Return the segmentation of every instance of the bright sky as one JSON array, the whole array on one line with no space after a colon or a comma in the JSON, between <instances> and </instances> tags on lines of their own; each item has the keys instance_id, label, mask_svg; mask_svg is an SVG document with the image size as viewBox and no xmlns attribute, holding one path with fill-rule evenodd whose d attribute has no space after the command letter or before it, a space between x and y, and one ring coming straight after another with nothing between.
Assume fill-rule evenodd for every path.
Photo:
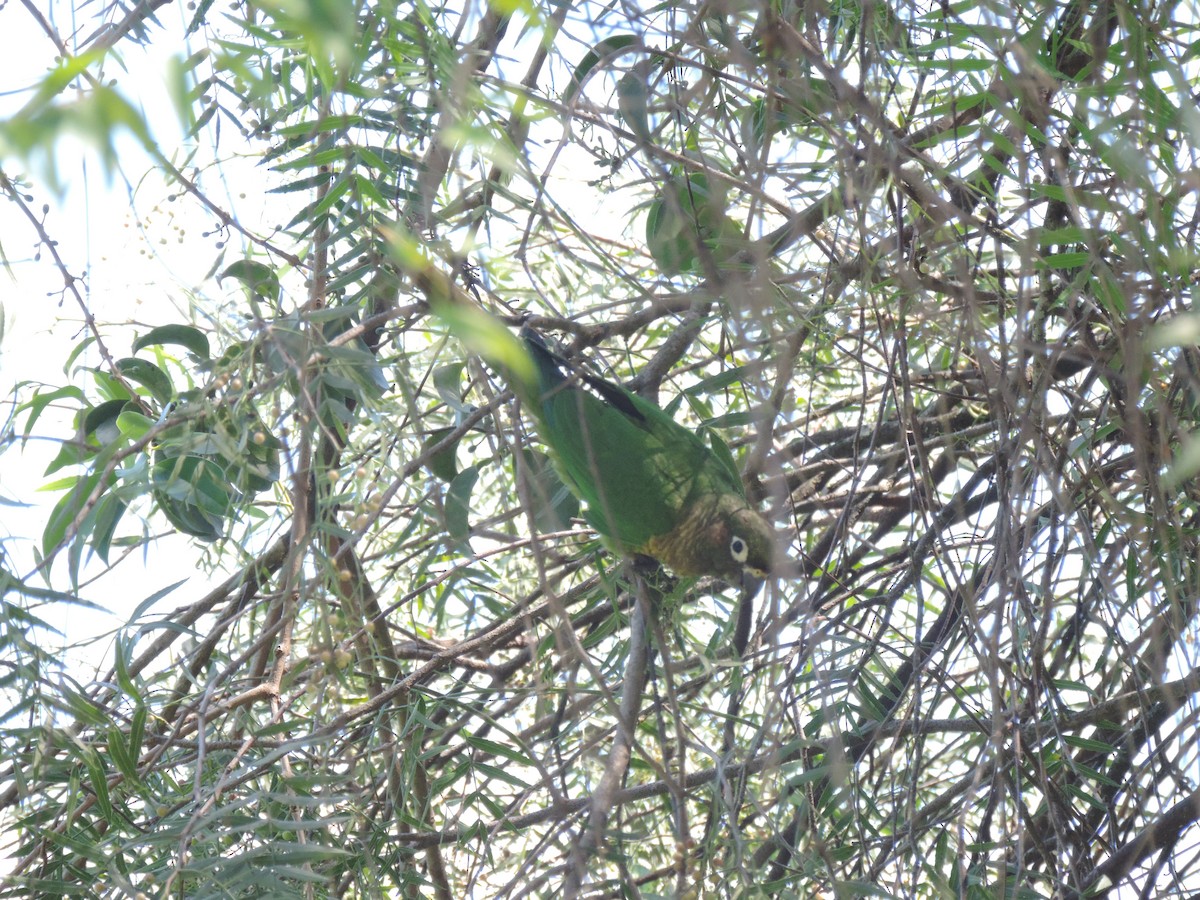
<instances>
[{"instance_id":1,"label":"bright sky","mask_svg":"<svg viewBox=\"0 0 1200 900\"><path fill-rule=\"evenodd\" d=\"M63 189L57 196L46 187L45 167L0 155L0 166L10 178L30 174L29 204L36 212L49 203L45 224L70 272L85 277L81 291L115 358L129 354L135 334L153 326L186 320L190 296L197 291L239 293L238 285L219 286L206 277L218 258L217 241L223 237L230 242L222 267L242 254L234 235L204 237L215 225L191 199L167 200L179 188L165 185L141 145L122 135L119 170L106 174L97 149L70 135L60 142L53 167ZM0 203L0 245L9 262L9 288L0 294L5 329L0 344L0 398L9 399L18 382L64 385L63 362L83 336L82 313L74 296L63 292L63 277L45 251L38 255L36 230L18 208ZM200 552L190 539L177 534L155 543L146 560L134 560L82 591L82 597L105 604L107 612L86 615L64 604L40 613L77 636L98 635L124 624L129 613L146 597L189 574L194 582L160 603L164 610L201 595L212 580L195 569ZM173 161L186 158L178 115L167 91L165 75L171 56L184 57L204 47L199 36L184 37L189 11L182 5L167 5L160 12L163 29L155 29L147 46L122 41L120 58L106 61L103 74L127 100L143 110L161 150ZM0 456L0 497L33 505L4 507L0 532L9 567L24 577L34 571L34 556L49 510L62 494L37 492L58 444L48 440L31 440L23 451L12 447ZM247 226L264 234L287 219L271 218L272 200L262 192L265 180L252 155L237 156L243 146L235 128L223 124L218 151L203 146L188 168L200 166L204 191ZM0 57L8 61L0 77L0 121L20 110L29 99L30 89L55 64L55 47L23 5L0 6ZM95 29L85 11L76 24L66 3L51 2L50 20L64 37L74 34L85 44ZM599 192L588 188L571 199L598 205L588 214L592 229L603 222L614 237L628 227L625 217L614 219ZM575 184L596 174L591 158L573 162L574 146L562 147L550 178L570 177ZM63 438L71 433L71 415L48 410L38 422L34 433ZM97 367L102 361L94 346L78 357L74 366ZM55 564L55 588L66 584L65 564ZM71 381L89 390L86 375L76 373ZM151 525L162 532L171 527L157 515ZM95 575L101 567L91 566L84 575Z\"/></svg>"},{"instance_id":2,"label":"bright sky","mask_svg":"<svg viewBox=\"0 0 1200 900\"><path fill-rule=\"evenodd\" d=\"M44 224L71 274L85 277L81 292L115 357L129 355L134 334L156 325L186 320L190 293L200 287L215 289L204 277L216 258L216 237L201 237L213 224L197 214L196 203L166 199L172 192L152 170L152 160L132 138L120 138L120 170L106 174L96 149L73 136L60 143L54 165L63 188L59 196L47 189L43 171L10 156L0 158L0 166L10 178L26 177L28 204L37 214L48 203ZM63 277L44 248L39 256L36 232L26 216L12 202L0 204L0 244L7 261L7 286L0 296L4 330L0 345L0 395L7 403L20 382L66 383L63 366L69 352L83 337L82 312L74 296L63 292ZM153 554L124 566L81 591L84 598L104 604L107 611L91 613L62 604L38 612L76 638L103 633L119 626L145 597L189 575L193 582L163 602L166 610L202 594L211 579L196 570L198 551L186 537L174 535L153 544ZM158 33L146 48L123 42L121 60L107 62L104 73L127 99L144 110L164 153L178 159L182 128L164 84L168 55L191 52L182 38L184 7L172 5L162 11L169 36ZM50 440L31 440L24 449L8 447L0 458L0 497L32 506L3 506L0 533L8 567L28 577L49 508L62 495L37 492L58 446ZM9 117L29 100L29 88L54 64L55 48L25 8L11 3L0 9L0 58L7 60L0 76L0 119ZM205 187L230 208L262 179L247 179L236 189L208 176ZM35 427L35 434L65 437L71 433L71 416L48 411ZM75 366L96 367L102 362L94 346L75 360ZM64 565L56 565L55 588L66 584ZM78 32L86 40L94 26L86 16ZM74 29L60 18L55 21L64 36ZM87 389L86 376L76 374L71 381ZM155 516L154 528L168 530L165 520ZM86 576L100 573L101 565L85 567ZM237 139L232 129L225 129L225 139ZM90 651L86 657L94 664L103 665Z\"/></svg>"}]
</instances>

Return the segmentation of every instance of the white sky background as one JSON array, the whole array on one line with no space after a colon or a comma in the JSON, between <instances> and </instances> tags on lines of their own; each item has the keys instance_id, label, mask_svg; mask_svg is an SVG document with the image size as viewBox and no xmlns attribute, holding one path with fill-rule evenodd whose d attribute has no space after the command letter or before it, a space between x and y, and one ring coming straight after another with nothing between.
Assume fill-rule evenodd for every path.
<instances>
[{"instance_id":1,"label":"white sky background","mask_svg":"<svg viewBox=\"0 0 1200 900\"><path fill-rule=\"evenodd\" d=\"M167 199L182 189L164 183L154 161L134 138L122 133L116 142L122 153L117 171L106 173L99 149L74 135L57 142L54 166L62 194L51 192L44 164L0 156L0 166L9 177L29 181L29 204L36 213L49 204L44 224L71 274L84 277L79 288L114 358L130 355L132 340L152 326L187 321L190 295L205 293L209 310L226 294L241 299L241 286L208 278L219 253L218 240L229 242L221 267L244 255L235 232L204 237L218 225L193 198ZM183 58L205 47L203 35L184 35L193 12L180 3L164 6L145 46L124 39L103 66L102 77L143 114L163 155L201 169L200 184L208 196L252 231L265 235L291 218L291 200L276 204L264 190L272 181L257 163L261 147L251 148L228 122L221 123L219 148L203 144L192 159L177 110L168 92L166 74L172 57ZM99 367L103 361L94 345L76 359L70 376L62 368L71 349L84 338L83 313L48 252L38 249L35 228L14 203L0 203L0 245L10 265L0 302L5 328L0 344L0 396L9 415L14 388L20 383L75 384L95 395L80 367ZM105 607L92 613L66 603L40 608L37 613L66 632L69 644L124 626L135 607L148 596L187 576L192 580L157 605L159 611L172 609L203 594L216 579L196 569L205 547L173 530L157 513L149 521L155 533L166 535L92 585L86 582L104 569L97 560L83 568L81 596ZM0 546L10 570L25 578L35 573L35 554L49 511L62 494L38 492L59 445L36 435L66 437L72 433L71 410L63 406L46 410L26 447L0 447L0 498L31 506L0 505ZM20 0L0 6L0 121L24 107L38 81L56 64L56 47ZM626 232L628 220L605 209L604 193L582 184L599 173L592 158L570 145L547 147L543 164L558 150L553 166L540 174L572 182L573 212L614 238ZM90 42L97 28L92 5L76 16L69 1L41 0L38 6L70 47ZM105 670L112 659L98 647L85 647L74 659ZM64 559L54 564L54 588L67 584ZM135 518L130 512L118 527L117 535L128 533ZM109 561L120 563L120 548L113 547ZM210 121L199 140L210 140L213 125ZM31 584L43 585L41 575L32 575ZM20 399L33 395L27 386Z\"/></svg>"},{"instance_id":2,"label":"white sky background","mask_svg":"<svg viewBox=\"0 0 1200 900\"><path fill-rule=\"evenodd\" d=\"M42 168L7 156L0 163L9 178L26 177L30 207L37 213L48 203L44 224L71 274L84 277L79 288L114 357L130 355L132 339L150 326L186 321L190 291L214 286L203 281L215 258L217 237L200 237L214 226L191 200L167 201L177 189L166 186L142 147L127 135L119 136L120 169L107 174L96 148L75 136L59 142L54 163L63 193L50 192ZM15 386L20 382L68 383L62 367L71 349L84 338L83 313L74 297L63 291L63 276L43 247L38 260L37 233L13 202L0 203L0 244L9 264L0 295L5 327L0 344L0 395L9 405ZM51 623L66 630L69 643L119 628L145 597L187 576L193 581L162 603L170 609L203 593L211 578L196 570L201 551L187 536L171 535L152 544L143 560L131 560L80 591L81 597L103 604L104 610L91 611L60 603L37 611ZM180 5L169 5L160 12L167 35L156 29L146 47L122 41L119 57L106 61L103 72L125 98L144 112L159 146L169 158L179 158L183 132L164 77L169 57L190 52L183 36L188 12ZM0 507L0 541L9 569L25 578L34 571L33 546L39 542L49 509L62 494L37 492L58 445L35 438L23 448L8 446L0 457L0 497L33 505ZM7 118L28 102L31 87L55 64L56 48L24 6L9 2L0 12L0 117ZM51 4L47 15L65 39L75 32L86 41L96 28L89 9L75 20L66 4ZM256 202L235 196L262 186L262 179L251 179L222 197L217 179L206 176L205 188L240 217ZM69 411L49 409L35 426L34 435L69 436L72 426ZM93 345L76 360L75 367L101 365L100 355ZM97 647L85 654L90 666L106 666L110 660L96 658ZM98 560L83 569L83 580L104 570ZM55 587L66 583L64 564L55 564ZM164 518L155 515L151 525L159 532L171 530ZM91 393L85 377L75 373L68 379ZM226 129L224 139L241 141L234 129ZM119 562L121 549L114 548L109 561Z\"/></svg>"}]
</instances>

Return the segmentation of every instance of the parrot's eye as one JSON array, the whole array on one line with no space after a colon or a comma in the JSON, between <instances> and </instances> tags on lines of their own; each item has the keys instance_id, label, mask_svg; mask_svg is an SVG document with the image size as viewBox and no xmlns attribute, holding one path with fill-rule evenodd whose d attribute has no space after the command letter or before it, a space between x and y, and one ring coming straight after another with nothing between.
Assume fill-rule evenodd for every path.
<instances>
[{"instance_id":1,"label":"parrot's eye","mask_svg":"<svg viewBox=\"0 0 1200 900\"><path fill-rule=\"evenodd\" d=\"M732 537L730 544L730 553L734 561L738 563L744 563L748 557L748 547L744 539L736 535Z\"/></svg>"}]
</instances>

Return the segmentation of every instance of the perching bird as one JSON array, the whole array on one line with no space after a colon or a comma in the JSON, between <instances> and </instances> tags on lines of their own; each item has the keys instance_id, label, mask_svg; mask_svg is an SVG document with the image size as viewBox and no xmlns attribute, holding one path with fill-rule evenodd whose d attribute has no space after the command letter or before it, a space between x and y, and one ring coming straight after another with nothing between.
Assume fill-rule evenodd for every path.
<instances>
[{"instance_id":1,"label":"perching bird","mask_svg":"<svg viewBox=\"0 0 1200 900\"><path fill-rule=\"evenodd\" d=\"M754 593L771 570L775 538L770 524L747 502L741 480L727 453L719 456L694 433L674 421L664 410L620 387L576 368L550 351L541 336L527 327L520 334L533 363L534 383L510 374L514 389L537 421L538 431L567 486L587 507L586 518L616 552L652 556L681 576L712 575Z\"/></svg>"}]
</instances>

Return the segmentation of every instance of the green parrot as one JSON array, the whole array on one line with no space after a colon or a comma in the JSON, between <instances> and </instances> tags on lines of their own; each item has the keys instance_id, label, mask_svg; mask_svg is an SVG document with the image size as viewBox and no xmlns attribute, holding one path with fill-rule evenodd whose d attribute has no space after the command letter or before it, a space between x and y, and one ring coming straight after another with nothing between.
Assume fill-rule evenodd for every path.
<instances>
[{"instance_id":1,"label":"green parrot","mask_svg":"<svg viewBox=\"0 0 1200 900\"><path fill-rule=\"evenodd\" d=\"M536 420L539 433L568 488L586 505L586 518L616 553L652 556L682 577L712 575L754 594L773 567L774 535L771 525L747 502L741 480L727 454L720 456L691 431L675 422L664 410L618 386L580 370L550 351L541 336L526 326L520 334L532 362L533 381L510 374L514 390Z\"/></svg>"}]
</instances>

